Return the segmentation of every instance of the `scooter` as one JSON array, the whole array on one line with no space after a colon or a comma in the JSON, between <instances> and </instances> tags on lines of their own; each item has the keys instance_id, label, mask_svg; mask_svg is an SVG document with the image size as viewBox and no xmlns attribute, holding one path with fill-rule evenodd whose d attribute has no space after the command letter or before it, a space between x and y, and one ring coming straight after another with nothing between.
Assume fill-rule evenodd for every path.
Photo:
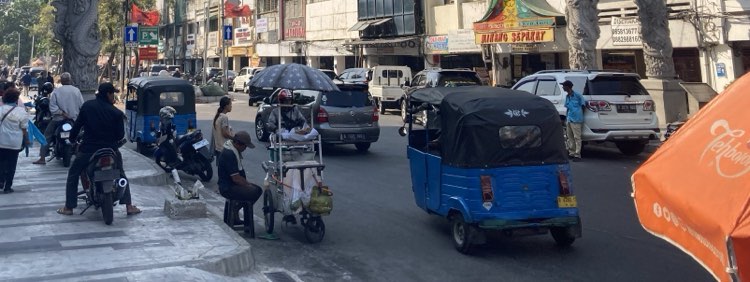
<instances>
[{"instance_id":1,"label":"scooter","mask_svg":"<svg viewBox=\"0 0 750 282\"><path fill-rule=\"evenodd\" d=\"M67 119L60 122L55 130L54 137L48 140L50 150L52 151L49 158L47 162L51 161L53 159L62 159L64 167L70 167L71 161L74 151L72 142L69 139L72 128L74 123L72 119Z\"/></svg>"},{"instance_id":2,"label":"scooter","mask_svg":"<svg viewBox=\"0 0 750 282\"><path fill-rule=\"evenodd\" d=\"M93 206L97 209L101 208L102 213L105 224L111 225L113 221L113 208L115 204L121 200L128 185L128 181L123 172L121 154L115 149L111 148L104 148L96 151L89 161L89 164L80 177L83 188L83 190L77 194L84 195L80 198L86 201L87 206L81 213L85 213L89 208ZM120 147L127 141L124 139L117 143L116 148Z\"/></svg>"},{"instance_id":3,"label":"scooter","mask_svg":"<svg viewBox=\"0 0 750 282\"><path fill-rule=\"evenodd\" d=\"M209 150L209 142L204 138L202 133L199 129L182 136L176 136L176 126L172 121L175 112L173 108L169 107L165 107L160 110L160 120L159 130L156 134L158 146L154 153L154 157L157 164L167 172L171 173L176 183L181 184L177 170L180 170L191 175L197 175L202 181L206 182L211 180L213 173L211 162L213 158L211 150Z\"/></svg>"}]
</instances>

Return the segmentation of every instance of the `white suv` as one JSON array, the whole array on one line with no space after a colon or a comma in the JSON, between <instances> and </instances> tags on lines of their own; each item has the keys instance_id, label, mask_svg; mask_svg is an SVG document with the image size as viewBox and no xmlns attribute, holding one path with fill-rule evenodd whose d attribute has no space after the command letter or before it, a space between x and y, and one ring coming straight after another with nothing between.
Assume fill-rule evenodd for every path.
<instances>
[{"instance_id":1,"label":"white suv","mask_svg":"<svg viewBox=\"0 0 750 282\"><path fill-rule=\"evenodd\" d=\"M241 91L247 94L248 90L247 83L251 80L254 75L261 70L265 68L262 67L243 67L237 76L233 81L232 90L237 91Z\"/></svg>"},{"instance_id":2,"label":"white suv","mask_svg":"<svg viewBox=\"0 0 750 282\"><path fill-rule=\"evenodd\" d=\"M613 141L619 150L625 155L637 155L644 151L645 147L649 140L658 140L660 131L653 101L647 91L640 82L640 78L637 74L616 72L585 70L546 70L524 77L511 88L524 91L540 96L549 100L555 105L563 121L566 114L565 101L565 94L560 83L569 80L574 84L573 89L584 96L586 103L582 136L583 143Z\"/></svg>"}]
</instances>

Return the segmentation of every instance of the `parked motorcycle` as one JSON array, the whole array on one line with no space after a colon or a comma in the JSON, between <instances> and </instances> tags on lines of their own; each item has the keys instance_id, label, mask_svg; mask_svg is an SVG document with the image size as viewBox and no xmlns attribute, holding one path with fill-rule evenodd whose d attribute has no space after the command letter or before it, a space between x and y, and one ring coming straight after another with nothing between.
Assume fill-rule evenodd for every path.
<instances>
[{"instance_id":1,"label":"parked motorcycle","mask_svg":"<svg viewBox=\"0 0 750 282\"><path fill-rule=\"evenodd\" d=\"M97 150L91 158L87 167L80 177L83 189L78 195L85 195L81 198L86 201L87 207L80 213L82 214L92 206L97 209L101 208L102 213L105 224L111 225L113 221L113 207L123 196L125 191L128 186L128 181L123 172L122 161L120 153L114 148L106 148ZM120 147L127 142L124 138L117 144L116 148Z\"/></svg>"},{"instance_id":2,"label":"parked motorcycle","mask_svg":"<svg viewBox=\"0 0 750 282\"><path fill-rule=\"evenodd\" d=\"M182 136L176 136L176 126L172 121L174 117L175 111L172 107L165 107L160 110L160 121L159 130L156 134L158 146L154 153L154 157L157 164L167 172L171 173L176 183L181 183L177 170L180 170L191 175L197 175L204 182L211 180L213 174L211 162L213 157L212 152L209 147L209 142L203 136L202 132L198 129Z\"/></svg>"},{"instance_id":3,"label":"parked motorcycle","mask_svg":"<svg viewBox=\"0 0 750 282\"><path fill-rule=\"evenodd\" d=\"M668 139L677 132L678 129L682 127L685 123L685 121L678 121L667 124L667 126L666 131L664 135L664 141L666 141Z\"/></svg>"},{"instance_id":4,"label":"parked motorcycle","mask_svg":"<svg viewBox=\"0 0 750 282\"><path fill-rule=\"evenodd\" d=\"M64 168L70 166L72 157L74 153L73 143L69 139L70 135L70 131L72 130L74 121L71 119L67 119L60 122L54 132L54 136L51 140L47 140L49 145L50 151L50 156L47 162L51 161L53 159L62 159Z\"/></svg>"}]
</instances>

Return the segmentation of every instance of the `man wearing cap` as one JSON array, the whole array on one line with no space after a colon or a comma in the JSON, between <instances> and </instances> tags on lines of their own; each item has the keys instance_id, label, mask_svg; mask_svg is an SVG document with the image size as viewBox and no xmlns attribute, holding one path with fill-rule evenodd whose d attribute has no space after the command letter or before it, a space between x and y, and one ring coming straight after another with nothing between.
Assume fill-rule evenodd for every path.
<instances>
[{"instance_id":1,"label":"man wearing cap","mask_svg":"<svg viewBox=\"0 0 750 282\"><path fill-rule=\"evenodd\" d=\"M582 126L584 121L583 116L583 108L585 104L584 98L581 94L574 91L572 81L567 80L560 84L563 86L563 90L567 93L565 103L565 107L567 108L566 119L567 143L568 151L569 155L574 162L581 161L581 150L582 142L581 138L582 132Z\"/></svg>"},{"instance_id":2,"label":"man wearing cap","mask_svg":"<svg viewBox=\"0 0 750 282\"><path fill-rule=\"evenodd\" d=\"M222 151L217 160L218 179L218 183L220 194L227 199L250 202L251 206L258 200L262 193L262 188L254 184L247 181L245 171L242 162L242 153L248 148L255 148L247 131L239 131L229 140L225 143ZM231 211L238 215L239 209ZM240 218L237 215L233 218Z\"/></svg>"},{"instance_id":3,"label":"man wearing cap","mask_svg":"<svg viewBox=\"0 0 750 282\"><path fill-rule=\"evenodd\" d=\"M58 209L58 214L73 215L73 209L77 207L77 197L79 178L84 169L88 166L89 160L97 150L105 148L113 148L117 154L116 160L122 168L122 157L118 149L118 143L125 137L124 124L125 117L124 113L114 106L115 100L115 93L120 92L110 83L101 83L99 87L95 99L85 102L81 108L80 112L70 133L70 139L75 141L82 127L86 132L83 136L83 140L78 147L78 152L69 170L66 186L66 202L63 208ZM127 186L119 203L126 205L126 215L134 215L142 211L132 204L129 186ZM121 172L125 178L124 170Z\"/></svg>"},{"instance_id":4,"label":"man wearing cap","mask_svg":"<svg viewBox=\"0 0 750 282\"><path fill-rule=\"evenodd\" d=\"M44 132L45 140L52 140L59 124L66 119L76 120L80 110L84 102L82 95L79 89L72 85L71 73L63 72L60 77L61 87L54 89L50 96L49 108L52 115L52 119L47 126ZM32 164L45 165L47 156L49 152L49 143L40 147L40 158Z\"/></svg>"}]
</instances>

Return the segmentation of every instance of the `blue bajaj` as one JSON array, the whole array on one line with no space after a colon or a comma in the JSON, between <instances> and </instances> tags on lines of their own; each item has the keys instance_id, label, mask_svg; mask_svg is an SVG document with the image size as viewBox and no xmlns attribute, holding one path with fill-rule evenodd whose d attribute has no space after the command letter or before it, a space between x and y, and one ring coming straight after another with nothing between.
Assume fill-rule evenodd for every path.
<instances>
[{"instance_id":1,"label":"blue bajaj","mask_svg":"<svg viewBox=\"0 0 750 282\"><path fill-rule=\"evenodd\" d=\"M480 87L431 88L417 90L409 96L407 124L401 131L402 135L408 134L408 156L410 164L412 187L417 205L431 214L436 214L450 219L454 245L458 251L468 254L476 244L485 243L485 231L494 230L513 235L543 234L550 233L558 245L568 246L581 236L581 226L561 124L557 110L548 100L523 92L502 88ZM414 125L411 116L417 112L426 117L426 126Z\"/></svg>"},{"instance_id":2,"label":"blue bajaj","mask_svg":"<svg viewBox=\"0 0 750 282\"><path fill-rule=\"evenodd\" d=\"M150 148L156 145L160 121L159 112L162 107L169 106L175 109L176 113L172 120L175 130L175 136L180 136L194 131L197 127L194 88L187 80L169 77L157 77L141 77L131 79L128 84L128 91L125 98L126 114L128 121L128 137L131 142L136 142L138 152L145 155Z\"/></svg>"}]
</instances>

